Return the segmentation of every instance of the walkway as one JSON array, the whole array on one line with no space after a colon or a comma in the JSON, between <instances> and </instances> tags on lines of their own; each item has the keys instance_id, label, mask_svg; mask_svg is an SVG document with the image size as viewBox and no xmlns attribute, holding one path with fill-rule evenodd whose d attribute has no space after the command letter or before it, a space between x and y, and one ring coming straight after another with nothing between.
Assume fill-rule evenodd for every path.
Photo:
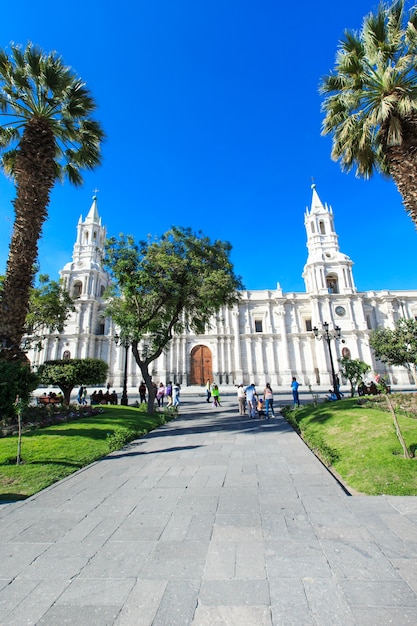
<instances>
[{"instance_id":1,"label":"walkway","mask_svg":"<svg viewBox=\"0 0 417 626\"><path fill-rule=\"evenodd\" d=\"M234 399L227 397L221 409L214 409L200 399L184 398L179 417L123 450L113 454L23 502L0 506L0 625L97 626L271 626L400 625L417 624L417 497L349 497L282 418L263 422L237 416Z\"/></svg>"}]
</instances>

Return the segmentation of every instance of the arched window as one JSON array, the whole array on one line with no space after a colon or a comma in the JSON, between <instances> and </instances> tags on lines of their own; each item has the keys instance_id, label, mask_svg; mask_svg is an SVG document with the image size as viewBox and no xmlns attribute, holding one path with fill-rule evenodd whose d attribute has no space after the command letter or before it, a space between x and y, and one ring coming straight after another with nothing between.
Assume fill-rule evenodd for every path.
<instances>
[{"instance_id":1,"label":"arched window","mask_svg":"<svg viewBox=\"0 0 417 626\"><path fill-rule=\"evenodd\" d=\"M315 232L315 228L314 223L311 223L311 232L313 233Z\"/></svg>"},{"instance_id":2,"label":"arched window","mask_svg":"<svg viewBox=\"0 0 417 626\"><path fill-rule=\"evenodd\" d=\"M339 293L338 284L338 280L337 275L333 274L326 276L326 284L328 291L329 294L335 294Z\"/></svg>"},{"instance_id":3,"label":"arched window","mask_svg":"<svg viewBox=\"0 0 417 626\"><path fill-rule=\"evenodd\" d=\"M100 291L100 297L103 297L105 289L106 288L102 285L101 284Z\"/></svg>"},{"instance_id":4,"label":"arched window","mask_svg":"<svg viewBox=\"0 0 417 626\"><path fill-rule=\"evenodd\" d=\"M325 233L326 235L325 226L325 225L323 221L320 221L319 225L320 231L320 233L324 235Z\"/></svg>"},{"instance_id":5,"label":"arched window","mask_svg":"<svg viewBox=\"0 0 417 626\"><path fill-rule=\"evenodd\" d=\"M71 358L71 354L69 350L65 350L63 353L62 359L63 358L65 360L69 360Z\"/></svg>"},{"instance_id":6,"label":"arched window","mask_svg":"<svg viewBox=\"0 0 417 626\"><path fill-rule=\"evenodd\" d=\"M351 357L351 353L349 348L345 347L342 350L342 357L348 359L352 358Z\"/></svg>"},{"instance_id":7,"label":"arched window","mask_svg":"<svg viewBox=\"0 0 417 626\"><path fill-rule=\"evenodd\" d=\"M89 238L89 234L87 230L84 234L85 243L88 244Z\"/></svg>"},{"instance_id":8,"label":"arched window","mask_svg":"<svg viewBox=\"0 0 417 626\"><path fill-rule=\"evenodd\" d=\"M82 292L82 282L80 281L76 281L73 286L73 290L72 297L74 298L78 298L81 296Z\"/></svg>"}]
</instances>

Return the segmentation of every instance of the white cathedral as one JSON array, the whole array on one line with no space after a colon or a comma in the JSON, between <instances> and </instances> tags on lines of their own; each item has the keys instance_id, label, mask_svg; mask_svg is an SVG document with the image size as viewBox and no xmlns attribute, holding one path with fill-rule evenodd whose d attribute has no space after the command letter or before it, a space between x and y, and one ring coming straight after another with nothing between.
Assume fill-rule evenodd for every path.
<instances>
[{"instance_id":1,"label":"white cathedral","mask_svg":"<svg viewBox=\"0 0 417 626\"><path fill-rule=\"evenodd\" d=\"M339 249L332 208L322 203L313 184L311 207L306 209L304 219L307 237L308 258L304 268L305 293L283 293L279 285L273 290L242 290L240 302L232 308L223 308L215 317L204 335L196 335L190 332L175 336L165 352L152 365L151 374L155 382L177 381L183 386L204 385L209 378L227 389L240 383L263 386L267 381L276 389L289 389L293 375L306 388L332 387L331 358L337 374L338 360L343 356L364 361L392 385L410 385L414 381L406 368L389 367L375 360L368 338L372 330L378 328L392 328L399 318L417 318L417 291L376 291L358 292L355 286L351 259ZM106 305L103 295L111 279L102 266L106 231L98 212L97 200L94 196L92 205L85 219L79 218L72 260L61 270L60 275L68 291L75 300L76 311L72 314L63 333L46 335L42 351L29 351L28 356L34 367L50 359L95 357L105 360L109 365L109 383L115 390L122 387L126 370L128 387L137 387L141 380L140 371L129 349L116 346L117 330L110 319L102 315ZM336 327L340 329L340 339L320 340L322 327L327 323L331 334ZM319 329L319 337L315 338L314 327Z\"/></svg>"}]
</instances>

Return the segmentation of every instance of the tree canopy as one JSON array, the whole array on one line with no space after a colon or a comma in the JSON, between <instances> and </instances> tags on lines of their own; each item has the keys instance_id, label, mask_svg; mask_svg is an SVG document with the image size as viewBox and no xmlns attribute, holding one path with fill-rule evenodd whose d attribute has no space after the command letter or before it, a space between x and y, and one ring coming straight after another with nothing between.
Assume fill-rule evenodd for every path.
<instances>
[{"instance_id":1,"label":"tree canopy","mask_svg":"<svg viewBox=\"0 0 417 626\"><path fill-rule=\"evenodd\" d=\"M174 335L188 329L202 335L210 323L214 314L224 306L232 306L239 300L238 292L243 286L240 278L235 275L230 258L231 244L218 240L212 241L201 233L195 233L190 229L175 226L161 236L136 243L132 236L122 236L108 240L106 248L106 264L113 278L114 284L109 293L110 297L106 312L120 329L122 341L130 343L135 359L140 368L149 392L148 410L153 410L153 391L148 370L148 365L160 355Z\"/></svg>"},{"instance_id":2,"label":"tree canopy","mask_svg":"<svg viewBox=\"0 0 417 626\"><path fill-rule=\"evenodd\" d=\"M65 401L69 405L72 390L77 385L98 385L104 383L106 379L108 370L108 364L100 359L87 358L83 359L64 359L47 361L40 365L37 374L41 383L47 385L55 385L59 387L63 393Z\"/></svg>"},{"instance_id":3,"label":"tree canopy","mask_svg":"<svg viewBox=\"0 0 417 626\"><path fill-rule=\"evenodd\" d=\"M25 332L26 334L26 349L31 345L35 344L38 349L41 349L43 336L44 332L51 333L58 333L62 332L70 315L75 309L73 301L68 292L63 286L61 282L50 280L48 275L41 274L39 277L39 283L36 287L32 287L30 291L29 308L26 318Z\"/></svg>"},{"instance_id":4,"label":"tree canopy","mask_svg":"<svg viewBox=\"0 0 417 626\"><path fill-rule=\"evenodd\" d=\"M31 287L33 283L38 249L38 242L47 213L51 191L57 179L68 178L73 184L80 185L82 181L81 171L86 168L91 170L100 164L100 149L104 134L98 122L90 117L97 106L84 84L55 52L45 53L31 42L23 49L14 43L10 47L10 54L0 48L0 140L1 164L6 174L14 179L16 186L16 197L14 201L15 219L0 304L0 359L11 360L24 357L20 344L24 331Z\"/></svg>"},{"instance_id":5,"label":"tree canopy","mask_svg":"<svg viewBox=\"0 0 417 626\"><path fill-rule=\"evenodd\" d=\"M364 375L372 368L369 365L362 361L358 359L352 359L344 357L338 360L340 367L340 372L343 377L350 381L351 389L351 397L354 397L354 395L358 382L362 380Z\"/></svg>"},{"instance_id":6,"label":"tree canopy","mask_svg":"<svg viewBox=\"0 0 417 626\"><path fill-rule=\"evenodd\" d=\"M402 196L405 208L417 226L417 9L414 5L408 14L404 8L405 0L398 0L389 6L381 4L376 12L366 16L360 32L346 30L338 48L334 70L321 81L320 91L325 96L322 107L325 114L323 125L323 134L332 136L332 158L340 161L343 170L348 171L355 167L358 176L368 178L376 171L393 178Z\"/></svg>"},{"instance_id":7,"label":"tree canopy","mask_svg":"<svg viewBox=\"0 0 417 626\"><path fill-rule=\"evenodd\" d=\"M16 402L18 397L24 403L28 402L32 391L38 386L38 377L31 369L29 364L18 361L14 362L0 361L0 420L7 422L12 421L16 416Z\"/></svg>"},{"instance_id":8,"label":"tree canopy","mask_svg":"<svg viewBox=\"0 0 417 626\"><path fill-rule=\"evenodd\" d=\"M402 366L412 371L416 385L417 347L417 320L402 318L395 323L394 329L378 329L372 332L369 342L371 347L375 353L375 357L382 362L397 366Z\"/></svg>"}]
</instances>

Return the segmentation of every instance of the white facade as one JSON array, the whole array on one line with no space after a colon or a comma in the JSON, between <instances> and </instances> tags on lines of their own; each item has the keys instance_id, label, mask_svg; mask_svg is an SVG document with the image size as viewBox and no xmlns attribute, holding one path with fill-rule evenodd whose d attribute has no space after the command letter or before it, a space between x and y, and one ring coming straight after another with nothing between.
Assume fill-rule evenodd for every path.
<instances>
[{"instance_id":1,"label":"white facade","mask_svg":"<svg viewBox=\"0 0 417 626\"><path fill-rule=\"evenodd\" d=\"M177 380L183 385L204 384L208 377L224 386L240 383L262 385L269 381L274 388L289 387L293 375L303 385L331 387L330 358L327 342L315 339L312 329L328 322L331 330L337 325L341 330L341 341L331 340L331 348L336 371L338 367L337 359L345 355L364 361L393 385L408 385L414 382L405 368L389 368L374 359L368 340L370 332L378 327L392 328L398 318L417 318L417 291L380 291L358 292L355 286L351 259L340 251L331 207L323 205L313 184L311 206L305 213L308 255L303 274L306 287L305 293L283 293L278 283L276 290L242 290L240 303L230 309L224 308L215 318L205 335L182 334L174 337L167 351L153 363L152 376L155 381ZM109 381L112 387L122 387L126 351L113 342L116 331L111 321L103 316L105 302L102 295L110 280L102 265L106 232L101 222L95 197L85 220L79 219L72 260L60 273L70 294L76 298L76 309L62 335L47 335L42 351L27 354L35 366L49 359L95 357L109 362ZM137 387L141 379L140 371L129 350L127 354L128 387Z\"/></svg>"}]
</instances>

